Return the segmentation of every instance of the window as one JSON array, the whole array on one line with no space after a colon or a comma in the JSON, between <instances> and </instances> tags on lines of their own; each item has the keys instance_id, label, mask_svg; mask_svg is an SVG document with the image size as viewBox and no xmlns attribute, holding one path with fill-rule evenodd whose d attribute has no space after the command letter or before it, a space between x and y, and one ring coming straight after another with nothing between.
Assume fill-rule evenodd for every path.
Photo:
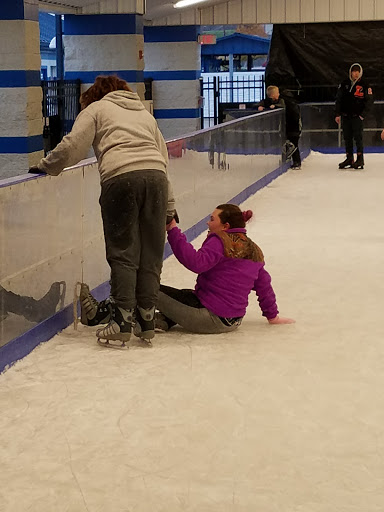
<instances>
[{"instance_id":1,"label":"window","mask_svg":"<svg viewBox=\"0 0 384 512\"><path fill-rule=\"evenodd\" d=\"M234 71L248 71L248 55L234 55L233 64L234 62Z\"/></svg>"},{"instance_id":2,"label":"window","mask_svg":"<svg viewBox=\"0 0 384 512\"><path fill-rule=\"evenodd\" d=\"M265 66L268 56L266 55L250 55L250 70L255 70L262 67L266 67Z\"/></svg>"}]
</instances>

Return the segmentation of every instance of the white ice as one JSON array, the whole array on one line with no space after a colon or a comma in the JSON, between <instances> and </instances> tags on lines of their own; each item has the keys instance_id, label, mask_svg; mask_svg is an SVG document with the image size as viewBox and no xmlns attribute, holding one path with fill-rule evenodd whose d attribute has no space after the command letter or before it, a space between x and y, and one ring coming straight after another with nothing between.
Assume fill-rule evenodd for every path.
<instances>
[{"instance_id":1,"label":"white ice","mask_svg":"<svg viewBox=\"0 0 384 512\"><path fill-rule=\"evenodd\" d=\"M177 330L157 335L153 348L135 347L125 352L113 351L97 346L93 328L67 329L0 376L0 461L0 512L382 512L384 508L384 326L383 314L384 268L384 190L383 155L367 155L365 171L337 171L340 156L312 154L304 163L301 171L289 171L242 205L254 211L255 218L249 225L249 234L263 249L282 315L297 319L294 325L271 326L261 315L255 296L251 298L248 313L240 329L235 334L199 336ZM163 283L179 287L192 287L195 277L172 258L165 262ZM201 246L204 234L195 243Z\"/></svg>"}]
</instances>

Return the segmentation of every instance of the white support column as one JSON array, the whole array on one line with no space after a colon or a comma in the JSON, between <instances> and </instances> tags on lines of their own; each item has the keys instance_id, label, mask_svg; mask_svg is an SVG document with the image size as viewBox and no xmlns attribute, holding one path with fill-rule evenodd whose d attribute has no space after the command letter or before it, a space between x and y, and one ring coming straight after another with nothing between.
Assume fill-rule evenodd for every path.
<instances>
[{"instance_id":1,"label":"white support column","mask_svg":"<svg viewBox=\"0 0 384 512\"><path fill-rule=\"evenodd\" d=\"M38 12L37 0L12 0L12 2L2 2L0 9L0 179L26 173L29 167L35 165L43 155L42 120L42 93L40 75L40 50Z\"/></svg>"},{"instance_id":2,"label":"white support column","mask_svg":"<svg viewBox=\"0 0 384 512\"><path fill-rule=\"evenodd\" d=\"M175 137L198 130L200 126L200 85L199 80L201 73L201 50L198 42L199 26L192 25L180 27L144 27L145 55L145 66L144 77L153 79L153 87L154 115L165 138Z\"/></svg>"},{"instance_id":3,"label":"white support column","mask_svg":"<svg viewBox=\"0 0 384 512\"><path fill-rule=\"evenodd\" d=\"M143 57L144 45L142 16L134 14L97 14L95 15L66 15L64 19L65 77L67 79L81 79L84 89L90 86L98 75L108 74L115 74L127 81L132 88L144 100L144 88L143 75L144 61Z\"/></svg>"}]
</instances>

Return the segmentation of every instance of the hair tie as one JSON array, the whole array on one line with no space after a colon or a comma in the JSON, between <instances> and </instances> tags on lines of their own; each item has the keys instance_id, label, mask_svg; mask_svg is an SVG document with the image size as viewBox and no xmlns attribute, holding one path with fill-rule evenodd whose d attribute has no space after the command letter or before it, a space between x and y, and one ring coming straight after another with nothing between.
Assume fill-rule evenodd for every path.
<instances>
[{"instance_id":1,"label":"hair tie","mask_svg":"<svg viewBox=\"0 0 384 512\"><path fill-rule=\"evenodd\" d=\"M242 217L244 221L244 222L248 222L252 217L253 216L253 212L251 210L247 210L242 212Z\"/></svg>"}]
</instances>

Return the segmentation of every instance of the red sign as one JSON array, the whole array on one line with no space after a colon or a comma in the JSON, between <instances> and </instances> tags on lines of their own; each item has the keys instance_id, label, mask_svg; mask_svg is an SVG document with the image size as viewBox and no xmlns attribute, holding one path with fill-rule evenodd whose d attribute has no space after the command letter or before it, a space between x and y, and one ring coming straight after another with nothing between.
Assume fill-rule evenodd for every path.
<instances>
[{"instance_id":1,"label":"red sign","mask_svg":"<svg viewBox=\"0 0 384 512\"><path fill-rule=\"evenodd\" d=\"M203 34L198 36L198 41L201 45L206 44L216 44L216 35L210 34Z\"/></svg>"}]
</instances>

